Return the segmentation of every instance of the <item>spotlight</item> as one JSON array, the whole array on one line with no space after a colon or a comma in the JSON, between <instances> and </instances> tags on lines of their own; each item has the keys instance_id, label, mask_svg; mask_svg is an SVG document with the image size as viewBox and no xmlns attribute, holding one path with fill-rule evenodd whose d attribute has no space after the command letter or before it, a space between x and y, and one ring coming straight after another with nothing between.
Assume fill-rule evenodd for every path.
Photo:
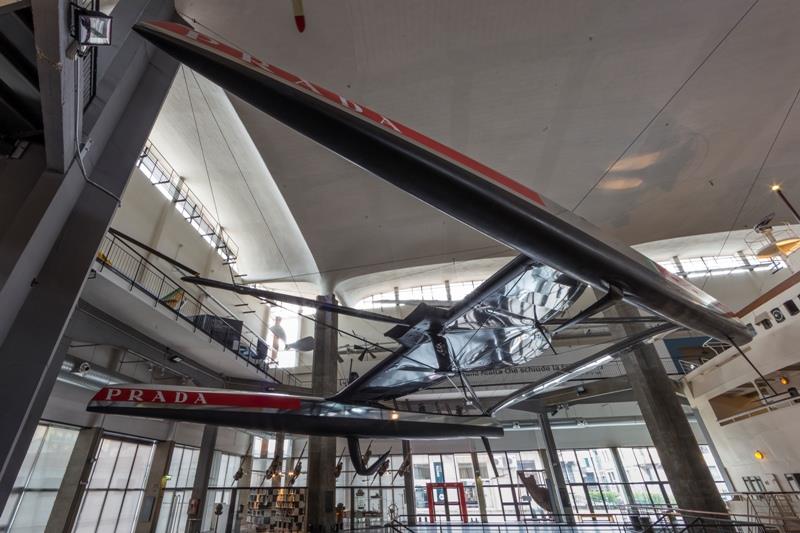
<instances>
[{"instance_id":1,"label":"spotlight","mask_svg":"<svg viewBox=\"0 0 800 533\"><path fill-rule=\"evenodd\" d=\"M399 413L395 411L393 411L390 415L390 419L393 420L398 420L400 417Z\"/></svg>"},{"instance_id":2,"label":"spotlight","mask_svg":"<svg viewBox=\"0 0 800 533\"><path fill-rule=\"evenodd\" d=\"M788 385L790 382L789 378L785 376L780 376L779 380L782 385Z\"/></svg>"},{"instance_id":3,"label":"spotlight","mask_svg":"<svg viewBox=\"0 0 800 533\"><path fill-rule=\"evenodd\" d=\"M754 457L758 460L762 460L765 459L765 455L762 451L758 450L757 449L754 453Z\"/></svg>"},{"instance_id":4,"label":"spotlight","mask_svg":"<svg viewBox=\"0 0 800 533\"><path fill-rule=\"evenodd\" d=\"M99 11L95 11L82 8L76 4L72 4L72 30L71 34L80 46L106 46L111 44L112 17L109 16Z\"/></svg>"},{"instance_id":5,"label":"spotlight","mask_svg":"<svg viewBox=\"0 0 800 533\"><path fill-rule=\"evenodd\" d=\"M85 361L80 363L77 373L81 376L85 376L91 369L91 364Z\"/></svg>"}]
</instances>

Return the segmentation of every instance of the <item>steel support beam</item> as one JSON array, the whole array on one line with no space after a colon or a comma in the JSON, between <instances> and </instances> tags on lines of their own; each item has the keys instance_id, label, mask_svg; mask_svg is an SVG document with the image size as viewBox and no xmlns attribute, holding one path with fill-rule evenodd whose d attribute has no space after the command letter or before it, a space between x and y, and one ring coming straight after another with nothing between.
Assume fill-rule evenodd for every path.
<instances>
[{"instance_id":1,"label":"steel support beam","mask_svg":"<svg viewBox=\"0 0 800 533\"><path fill-rule=\"evenodd\" d=\"M69 458L55 501L45 528L44 533L59 533L73 530L75 525L83 496L91 474L93 465L102 440L102 428L94 427L80 430L78 437Z\"/></svg>"},{"instance_id":2,"label":"steel support beam","mask_svg":"<svg viewBox=\"0 0 800 533\"><path fill-rule=\"evenodd\" d=\"M537 415L540 429L545 445L545 469L551 484L548 488L551 495L551 499L554 514L558 514L567 524L574 524L575 520L572 507L563 473L558 455L554 437L547 412L539 412Z\"/></svg>"},{"instance_id":3,"label":"steel support beam","mask_svg":"<svg viewBox=\"0 0 800 533\"><path fill-rule=\"evenodd\" d=\"M628 477L618 449L617 447L612 447L611 450L617 470L621 478L623 489L625 493L626 499L629 505L633 505L637 503L630 485L630 481Z\"/></svg>"},{"instance_id":4,"label":"steel support beam","mask_svg":"<svg viewBox=\"0 0 800 533\"><path fill-rule=\"evenodd\" d=\"M0 401L4 406L0 419L0 426L6 429L0 436L0 506L4 506L32 435L53 385L64 354L57 347L84 283L98 246L117 207L117 201L84 181L74 162L60 179L52 170L43 179L49 183L49 193L37 196L39 209L22 210L18 218L26 219L30 238L19 247L10 250L13 276L2 279L0 306L4 330L0 332L0 358L4 369L0 379ZM149 133L177 70L177 63L166 55L147 48L144 43L132 37L122 46L130 53L135 48L136 61L128 61L126 74L118 79L119 85L105 87L105 100L96 104L102 108L92 132L95 148L92 159L87 164L91 179L118 196L122 194L135 161ZM59 34L67 30L58 22L37 24L37 35L52 25ZM116 59L112 68L122 69ZM39 62L52 58L42 57Z\"/></svg>"},{"instance_id":5,"label":"steel support beam","mask_svg":"<svg viewBox=\"0 0 800 533\"><path fill-rule=\"evenodd\" d=\"M480 521L484 523L488 522L484 489L483 480L480 470L480 465L478 455L476 451L471 451L470 454L473 468L479 509Z\"/></svg>"},{"instance_id":6,"label":"steel support beam","mask_svg":"<svg viewBox=\"0 0 800 533\"><path fill-rule=\"evenodd\" d=\"M218 431L218 426L205 425L203 431L196 470L195 478L193 482L191 497L189 504L188 515L186 526L186 533L200 533L207 495Z\"/></svg>"},{"instance_id":7,"label":"steel support beam","mask_svg":"<svg viewBox=\"0 0 800 533\"><path fill-rule=\"evenodd\" d=\"M173 441L157 442L146 481L140 511L135 528L135 533L154 533L158 522L164 493L162 484L164 478L169 472L171 460L175 445Z\"/></svg>"},{"instance_id":8,"label":"steel support beam","mask_svg":"<svg viewBox=\"0 0 800 533\"><path fill-rule=\"evenodd\" d=\"M416 527L416 506L413 465L411 441L406 440L402 440L402 456L404 461L408 458L411 462L409 469L404 475L403 479L404 483L404 496L406 508L407 524L410 527Z\"/></svg>"},{"instance_id":9,"label":"steel support beam","mask_svg":"<svg viewBox=\"0 0 800 533\"><path fill-rule=\"evenodd\" d=\"M69 44L72 40L68 33L70 3L63 0L32 0L31 4L34 27L34 38L37 54L37 67L42 109L42 118L46 150L47 168L56 174L63 174L70 167L74 152L74 92L75 88L74 69L74 60L67 58L66 53Z\"/></svg>"}]
</instances>

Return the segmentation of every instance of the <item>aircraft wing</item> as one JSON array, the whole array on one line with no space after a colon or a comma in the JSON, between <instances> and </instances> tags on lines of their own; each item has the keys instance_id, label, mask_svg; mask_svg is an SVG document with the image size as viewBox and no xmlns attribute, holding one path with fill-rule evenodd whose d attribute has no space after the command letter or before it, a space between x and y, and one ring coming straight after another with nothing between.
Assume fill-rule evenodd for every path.
<instances>
[{"instance_id":1,"label":"aircraft wing","mask_svg":"<svg viewBox=\"0 0 800 533\"><path fill-rule=\"evenodd\" d=\"M614 242L586 221L522 184L398 122L353 101L183 25L169 22L138 23L134 28L141 35L183 63L274 118L421 200L544 265L554 268L572 278L661 316L670 321L722 340L743 344L751 341L753 333L712 297L623 244Z\"/></svg>"},{"instance_id":2,"label":"aircraft wing","mask_svg":"<svg viewBox=\"0 0 800 533\"><path fill-rule=\"evenodd\" d=\"M450 377L458 380L457 373L507 367L522 364L539 355L549 346L548 334L539 326L569 308L577 299L585 287L555 270L520 255L478 287L460 303L446 311L420 306L405 319L414 326L396 326L386 334L397 339L402 346L341 391L331 399L344 402L364 402L402 397L440 382ZM431 336L431 322L442 321L432 329L440 332Z\"/></svg>"}]
</instances>

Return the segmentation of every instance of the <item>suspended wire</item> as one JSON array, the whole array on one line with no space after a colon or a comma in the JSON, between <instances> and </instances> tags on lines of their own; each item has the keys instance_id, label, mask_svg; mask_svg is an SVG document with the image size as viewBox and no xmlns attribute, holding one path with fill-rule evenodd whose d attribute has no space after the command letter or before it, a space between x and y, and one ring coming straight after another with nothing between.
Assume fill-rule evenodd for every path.
<instances>
[{"instance_id":1,"label":"suspended wire","mask_svg":"<svg viewBox=\"0 0 800 533\"><path fill-rule=\"evenodd\" d=\"M728 31L723 36L691 73L680 85L644 126L616 159L610 164L596 181L570 211L574 212L577 210L602 181L612 170L617 163L623 158L662 113L694 77L698 72L709 60L759 2L761 0L755 0L747 9L744 13Z\"/></svg>"},{"instance_id":2,"label":"suspended wire","mask_svg":"<svg viewBox=\"0 0 800 533\"><path fill-rule=\"evenodd\" d=\"M186 68L184 65L181 70L184 80L188 99L195 127L202 158L208 183L217 222L222 225L221 219L219 213L213 187L208 166L207 159L204 150L196 115L186 75Z\"/></svg>"},{"instance_id":3,"label":"suspended wire","mask_svg":"<svg viewBox=\"0 0 800 533\"><path fill-rule=\"evenodd\" d=\"M372 267L383 266L389 266L404 262L415 261L456 254L460 254L490 250L497 250L496 252L471 259L469 260L478 260L508 256L509 248L502 245L479 247L468 249L464 249L451 252L409 257L386 261L353 265L297 274L297 276L303 276L320 275ZM450 258L446 263L432 267L431 271L451 267L454 259ZM289 278L273 278L268 280L270 282L279 282L289 280ZM402 274L396 277L387 279L386 281L403 278L406 275ZM424 271L417 274L428 272Z\"/></svg>"},{"instance_id":4,"label":"suspended wire","mask_svg":"<svg viewBox=\"0 0 800 533\"><path fill-rule=\"evenodd\" d=\"M739 219L759 180L773 150L776 145L789 118L800 96L800 87L798 87L793 99L786 112L775 134L752 182L743 201L742 201L717 255L721 255L729 239L737 224Z\"/></svg>"},{"instance_id":5,"label":"suspended wire","mask_svg":"<svg viewBox=\"0 0 800 533\"><path fill-rule=\"evenodd\" d=\"M292 271L285 256L265 215L259 204L253 191L223 131L214 111L210 105L204 91L200 85L195 73L192 70L192 74L203 98L226 146L248 192L260 216L266 227L276 249L293 283L298 294L302 294L295 276Z\"/></svg>"}]
</instances>

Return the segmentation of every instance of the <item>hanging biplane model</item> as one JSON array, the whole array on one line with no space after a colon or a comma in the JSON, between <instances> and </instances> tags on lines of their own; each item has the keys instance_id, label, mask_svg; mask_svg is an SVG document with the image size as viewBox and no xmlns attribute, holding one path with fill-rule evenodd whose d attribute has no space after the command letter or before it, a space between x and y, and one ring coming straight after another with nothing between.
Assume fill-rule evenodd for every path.
<instances>
[{"instance_id":1,"label":"hanging biplane model","mask_svg":"<svg viewBox=\"0 0 800 533\"><path fill-rule=\"evenodd\" d=\"M710 296L625 245L613 243L591 225L522 184L375 111L183 25L169 22L146 22L133 27L143 37L190 68L279 121L370 172L521 254L461 301L448 308L420 304L404 319L198 277L184 278L199 285L231 290L270 302L293 303L394 325L386 334L401 346L330 398L162 386L113 386L101 390L88 405L91 411L189 421L288 433L347 437L351 460L359 473L373 475L386 458L381 456L368 468L360 451L358 438L482 438L502 436L503 430L492 414L605 363L622 352L678 328L687 328L739 346L750 341L753 333ZM612 321L597 315L620 301L629 303L652 315L630 319L650 325L544 380L526 386L490 408L483 408L464 375L469 372L523 364L551 347L551 335L580 323ZM460 380L465 398L482 411L480 416L459 416L401 411L384 403L447 380ZM606 295L570 318L563 316L588 286Z\"/></svg>"}]
</instances>

